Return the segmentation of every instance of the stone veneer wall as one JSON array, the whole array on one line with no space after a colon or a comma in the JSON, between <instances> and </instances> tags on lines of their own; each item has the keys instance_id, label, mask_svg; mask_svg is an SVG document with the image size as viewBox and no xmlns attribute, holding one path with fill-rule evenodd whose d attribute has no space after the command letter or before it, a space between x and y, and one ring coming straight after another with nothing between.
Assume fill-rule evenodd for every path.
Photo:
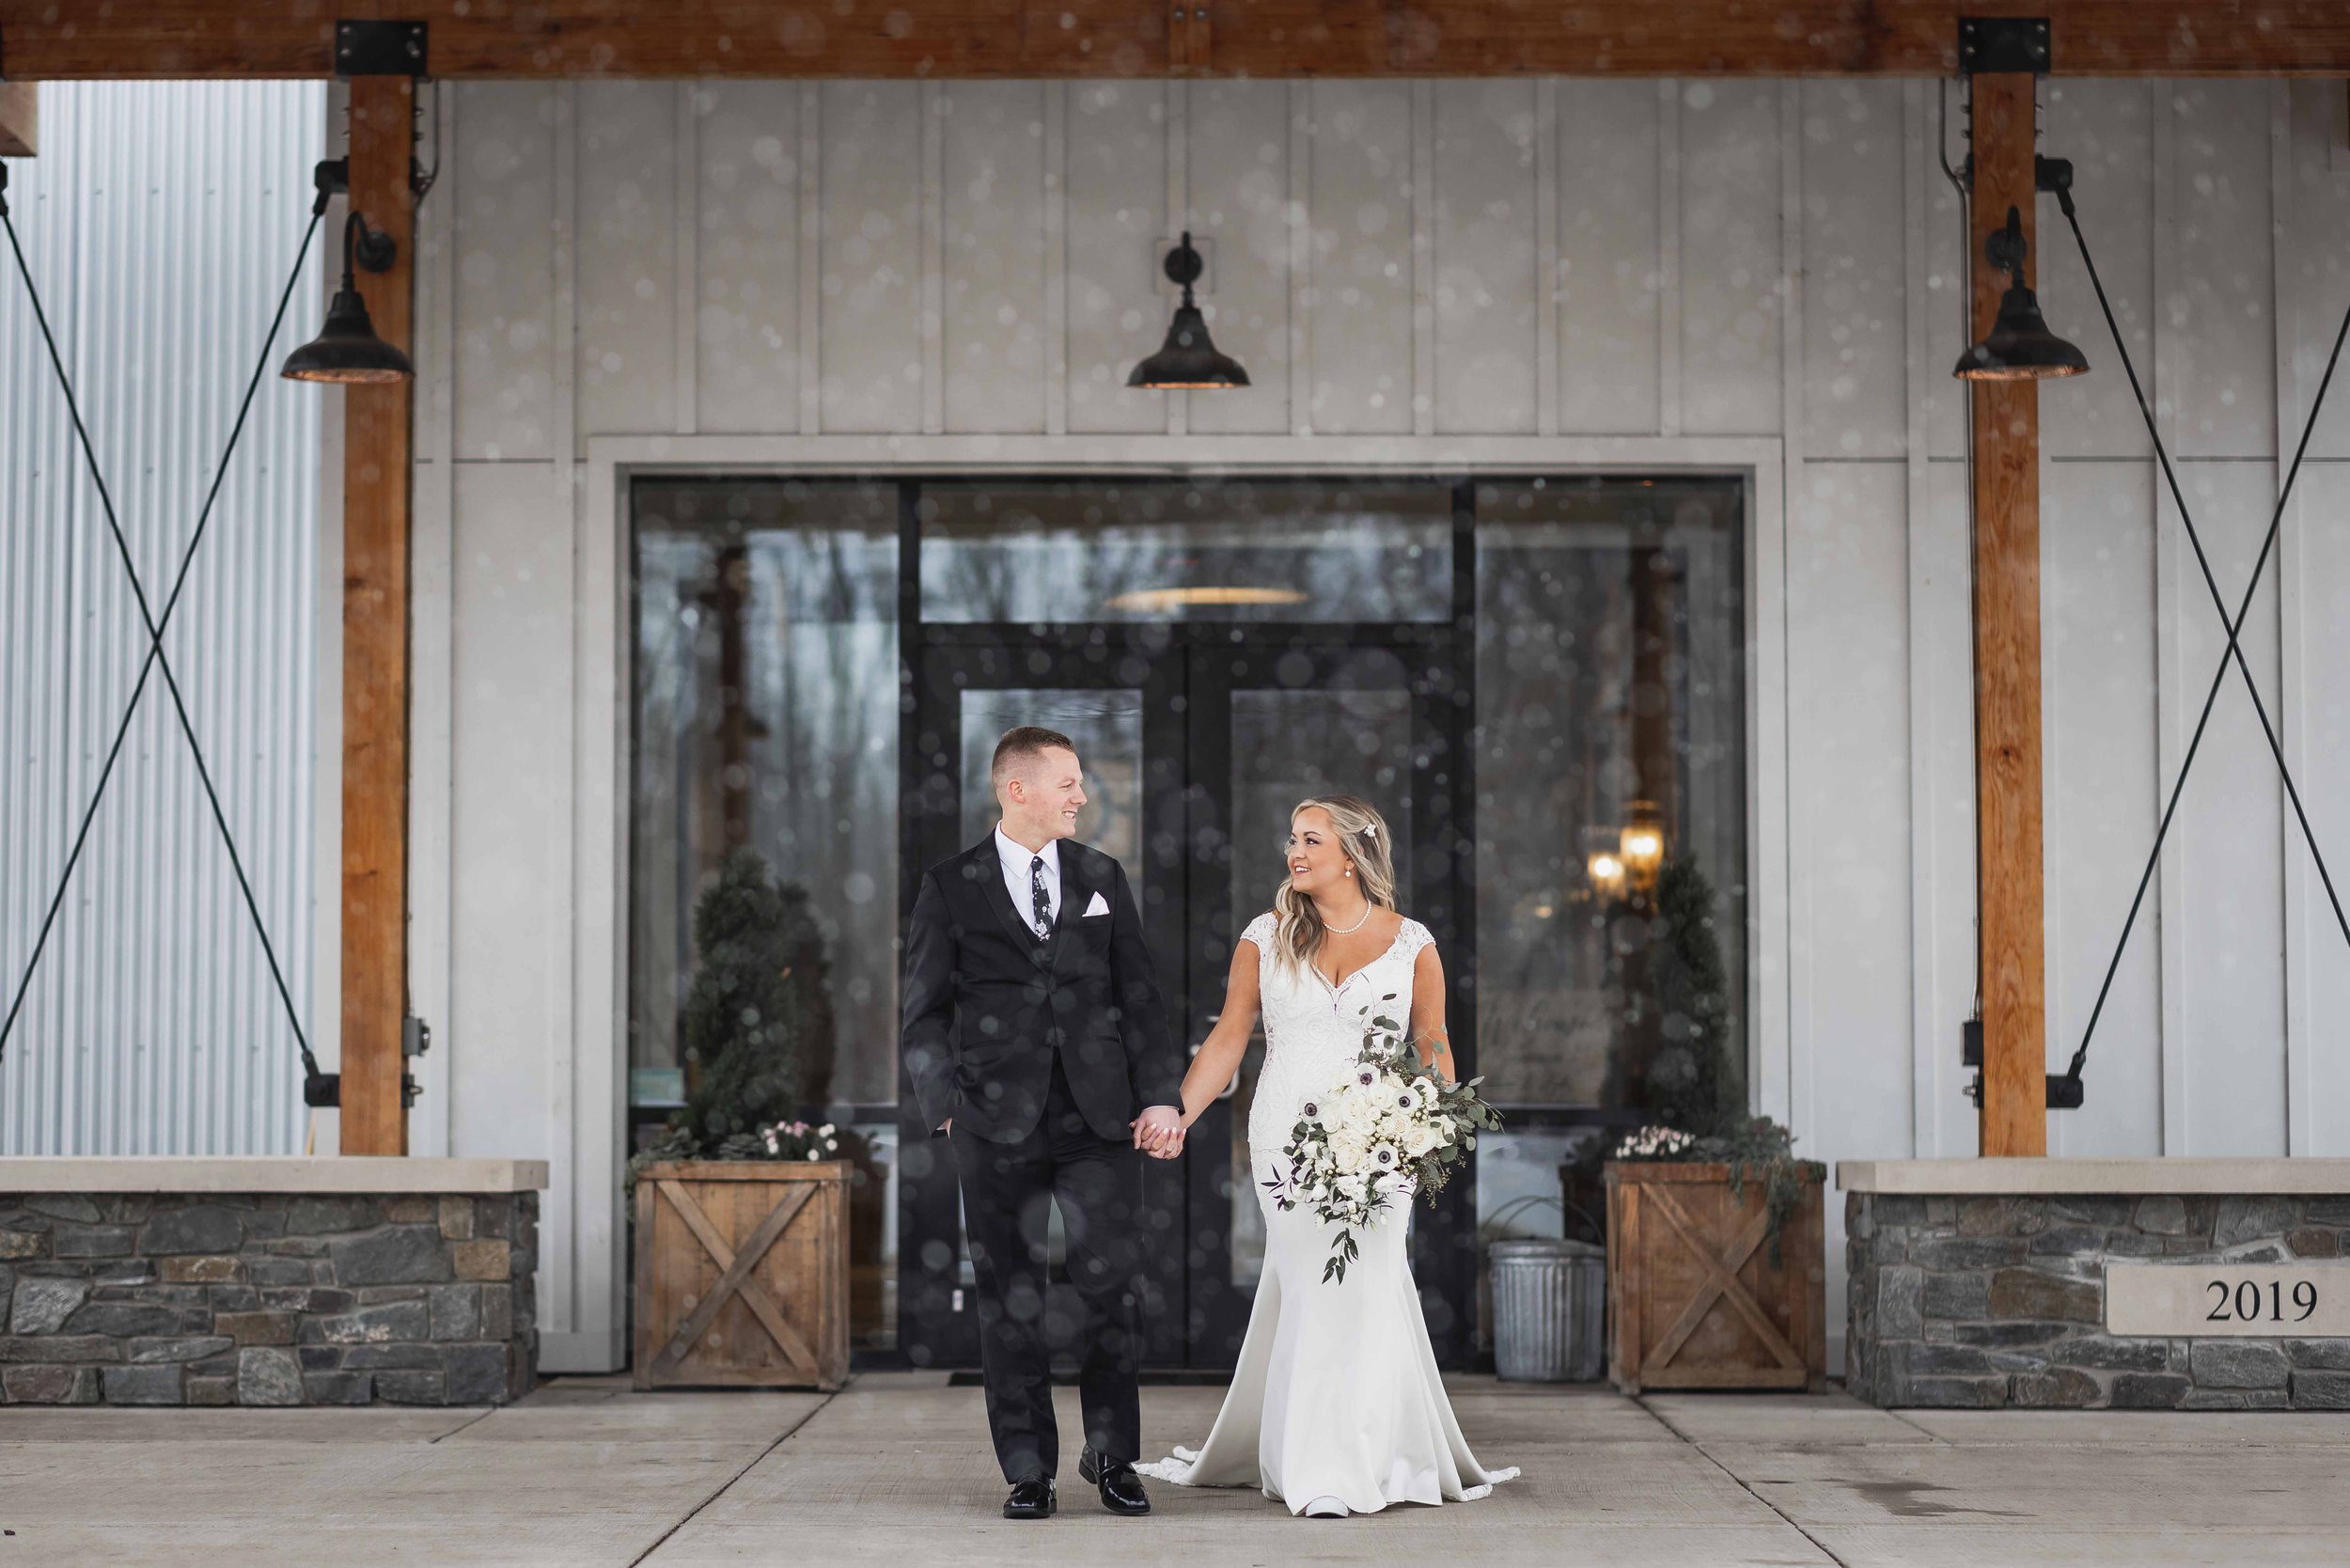
<instances>
[{"instance_id":1,"label":"stone veneer wall","mask_svg":"<svg viewBox=\"0 0 2350 1568\"><path fill-rule=\"evenodd\" d=\"M534 1386L537 1345L534 1290L538 1194L358 1196L0 1193L0 1403L243 1405L347 1403L486 1404L516 1399Z\"/></svg>"},{"instance_id":2,"label":"stone veneer wall","mask_svg":"<svg viewBox=\"0 0 2350 1568\"><path fill-rule=\"evenodd\" d=\"M2060 1195L2002 1197L1929 1197L1856 1192L1847 1195L1850 1327L1846 1380L1853 1393L1880 1406L1952 1407L2035 1406L2192 1409L2350 1408L2350 1340L2248 1337L2147 1339L2110 1336L2103 1329L2106 1261L2155 1259L2254 1263L2343 1256L2350 1231L2350 1197Z\"/></svg>"}]
</instances>

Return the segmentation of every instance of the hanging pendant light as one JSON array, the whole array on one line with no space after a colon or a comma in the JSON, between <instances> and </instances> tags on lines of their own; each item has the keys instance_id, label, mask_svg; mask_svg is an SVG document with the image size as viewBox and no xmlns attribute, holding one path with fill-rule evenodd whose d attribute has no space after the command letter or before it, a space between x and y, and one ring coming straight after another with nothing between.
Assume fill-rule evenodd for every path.
<instances>
[{"instance_id":1,"label":"hanging pendant light","mask_svg":"<svg viewBox=\"0 0 2350 1568\"><path fill-rule=\"evenodd\" d=\"M409 379L415 373L408 354L377 336L364 300L355 287L354 265L363 264L377 274L388 270L396 255L396 243L386 233L368 228L360 212L352 211L346 221L344 275L319 337L290 353L280 371L286 379L330 384L388 384Z\"/></svg>"},{"instance_id":2,"label":"hanging pendant light","mask_svg":"<svg viewBox=\"0 0 2350 1568\"><path fill-rule=\"evenodd\" d=\"M1248 374L1238 362L1214 348L1204 319L1194 301L1193 286L1204 270L1187 229L1177 247L1167 254L1164 266L1167 276L1182 288L1183 296L1161 350L1137 364L1128 381L1129 387L1152 389L1219 389L1250 385Z\"/></svg>"},{"instance_id":3,"label":"hanging pendant light","mask_svg":"<svg viewBox=\"0 0 2350 1568\"><path fill-rule=\"evenodd\" d=\"M2079 348L2052 333L2043 317L2033 291L2020 281L2026 244L2022 234L2019 210L2011 206L2005 227L1988 237L1985 254L1993 263L2006 268L2010 278L1994 324L1986 337L1964 351L1952 373L1960 379L1982 381L2037 380L2085 373L2090 366Z\"/></svg>"}]
</instances>

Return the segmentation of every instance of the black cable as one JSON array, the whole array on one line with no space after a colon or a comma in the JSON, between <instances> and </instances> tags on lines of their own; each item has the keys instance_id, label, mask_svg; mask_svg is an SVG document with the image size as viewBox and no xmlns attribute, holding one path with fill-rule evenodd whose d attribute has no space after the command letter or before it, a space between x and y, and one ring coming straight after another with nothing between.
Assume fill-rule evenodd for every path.
<instances>
[{"instance_id":1,"label":"black cable","mask_svg":"<svg viewBox=\"0 0 2350 1568\"><path fill-rule=\"evenodd\" d=\"M2346 941L2350 944L2350 925L2316 842L2277 735L2237 639L2244 614L2248 613L2251 596L2248 589L2243 609L2230 626L2222 670L2231 657L2242 676ZM2120 353L2142 416L2154 441L2159 461L2216 610L2226 621L2229 612L2175 475L2125 348ZM2119 331L2077 221L2069 190L2059 189L2060 204L2072 228L2118 349L2121 343ZM2280 493L2278 510L2280 518L2299 466L2301 451L2296 451L2294 465ZM2311 423L2305 430L2301 447L2304 451L2314 423L2315 403ZM2254 572L2254 585L2265 564L2265 555ZM2317 399L2321 404L2326 390L2322 383Z\"/></svg>"},{"instance_id":2,"label":"black cable","mask_svg":"<svg viewBox=\"0 0 2350 1568\"><path fill-rule=\"evenodd\" d=\"M147 653L8 1012L0 1024L0 1052L4 1052L118 761L150 673L159 664L229 861L308 1074L320 1072L287 984L162 641L184 589L195 555L202 540L303 270L324 208L323 193L306 229L195 528L182 556L160 621L152 615L85 426L74 393L4 198L0 198L0 227L4 227L115 542L150 639Z\"/></svg>"},{"instance_id":3,"label":"black cable","mask_svg":"<svg viewBox=\"0 0 2350 1568\"><path fill-rule=\"evenodd\" d=\"M2232 663L2244 680L2344 938L2350 943L2350 923L2326 867L2238 639L2255 598L2327 390L2350 334L2350 310L2346 310L2240 604L2231 618L2195 528L2168 454L2085 240L2069 190L2058 188L2060 206L2071 227L2160 463L2214 604L2228 630L2227 643L2158 826L2157 833L2083 1037L2065 1075L2077 1079L2148 887L2217 698Z\"/></svg>"}]
</instances>

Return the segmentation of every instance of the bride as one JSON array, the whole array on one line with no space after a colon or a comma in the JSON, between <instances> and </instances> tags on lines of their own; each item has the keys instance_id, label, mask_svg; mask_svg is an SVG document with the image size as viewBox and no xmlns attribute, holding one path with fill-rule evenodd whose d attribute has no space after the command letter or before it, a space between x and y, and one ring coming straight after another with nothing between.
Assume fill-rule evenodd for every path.
<instances>
[{"instance_id":1,"label":"bride","mask_svg":"<svg viewBox=\"0 0 2350 1568\"><path fill-rule=\"evenodd\" d=\"M1184 1486L1256 1486L1297 1513L1340 1517L1402 1501L1432 1504L1480 1497L1518 1471L1481 1467L1464 1440L1439 1377L1405 1252L1407 1187L1386 1217L1358 1236L1360 1257L1336 1283L1322 1279L1333 1232L1304 1205L1281 1212L1267 1184L1285 1177L1281 1153L1303 1105L1354 1063L1370 1017L1408 1008L1409 1034L1427 1070L1451 1079L1442 968L1429 931L1396 912L1388 829L1373 807L1353 795L1307 799L1292 811L1288 878L1235 947L1222 1016L1194 1059L1182 1087L1183 1126L1187 1130L1237 1071L1261 1006L1268 1049L1247 1123L1247 1144L1266 1230L1265 1262L1230 1389L1203 1447L1138 1470ZM1152 1153L1173 1158L1182 1135L1136 1137Z\"/></svg>"}]
</instances>

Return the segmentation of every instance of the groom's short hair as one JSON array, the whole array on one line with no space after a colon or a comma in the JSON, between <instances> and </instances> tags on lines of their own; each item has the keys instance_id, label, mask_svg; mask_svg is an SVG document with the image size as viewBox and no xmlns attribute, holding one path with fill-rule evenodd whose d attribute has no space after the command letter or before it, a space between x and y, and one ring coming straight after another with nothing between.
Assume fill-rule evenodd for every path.
<instances>
[{"instance_id":1,"label":"groom's short hair","mask_svg":"<svg viewBox=\"0 0 2350 1568\"><path fill-rule=\"evenodd\" d=\"M995 747L991 767L991 782L998 790L1020 768L1050 749L1063 749L1074 754L1076 749L1073 739L1059 731L1037 726L1017 726L1006 731Z\"/></svg>"}]
</instances>

